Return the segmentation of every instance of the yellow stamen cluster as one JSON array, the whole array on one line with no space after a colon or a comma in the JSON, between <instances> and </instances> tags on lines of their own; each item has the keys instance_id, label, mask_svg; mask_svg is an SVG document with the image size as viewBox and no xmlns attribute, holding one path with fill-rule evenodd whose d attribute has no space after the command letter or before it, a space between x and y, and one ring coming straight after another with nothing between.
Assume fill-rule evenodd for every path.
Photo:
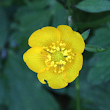
<instances>
[{"instance_id":1,"label":"yellow stamen cluster","mask_svg":"<svg viewBox=\"0 0 110 110\"><path fill-rule=\"evenodd\" d=\"M73 54L71 49L67 50L66 48L66 44L61 41L59 43L58 41L55 43L51 43L53 44L47 47L43 47L43 49L49 53L47 56L47 60L46 58L45 63L46 64L48 68L46 69L50 69L50 67L53 67L54 68L54 72L56 73L60 73L64 72L65 68L65 64L66 66L67 62L71 62L72 60L73 58L74 60L74 54Z\"/></svg>"}]
</instances>

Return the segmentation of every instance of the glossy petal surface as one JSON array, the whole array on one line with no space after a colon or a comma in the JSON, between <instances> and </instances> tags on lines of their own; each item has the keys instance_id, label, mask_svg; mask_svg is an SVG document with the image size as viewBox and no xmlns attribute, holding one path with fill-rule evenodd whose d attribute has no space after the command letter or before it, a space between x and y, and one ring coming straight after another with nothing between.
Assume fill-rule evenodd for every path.
<instances>
[{"instance_id":1,"label":"glossy petal surface","mask_svg":"<svg viewBox=\"0 0 110 110\"><path fill-rule=\"evenodd\" d=\"M85 45L84 41L82 37L79 33L72 30L72 28L66 25L61 25L56 28L60 31L61 35L61 39L65 44L66 42L67 46L72 48L74 53L82 53L84 51Z\"/></svg>"},{"instance_id":2,"label":"glossy petal surface","mask_svg":"<svg viewBox=\"0 0 110 110\"><path fill-rule=\"evenodd\" d=\"M52 71L47 71L43 72L39 74L37 74L38 78L41 83L45 84L47 83L43 80L46 80L49 86L54 89L58 89L66 87L68 84L64 79L64 74L63 73L59 74L55 73L52 73Z\"/></svg>"},{"instance_id":3,"label":"glossy petal surface","mask_svg":"<svg viewBox=\"0 0 110 110\"><path fill-rule=\"evenodd\" d=\"M31 47L42 46L40 47L47 46L53 42L59 41L60 39L60 33L56 28L48 26L49 27L45 27L41 29L37 30L33 33L32 34L29 39L28 42L29 46Z\"/></svg>"},{"instance_id":4,"label":"glossy petal surface","mask_svg":"<svg viewBox=\"0 0 110 110\"><path fill-rule=\"evenodd\" d=\"M24 53L23 58L23 59L29 68L33 71L37 73L39 73L45 70L46 66L44 62L44 61L46 57L46 55L48 53L44 52L44 50L41 48L43 47L35 47L31 48ZM42 53L46 53L44 54Z\"/></svg>"},{"instance_id":5,"label":"glossy petal surface","mask_svg":"<svg viewBox=\"0 0 110 110\"><path fill-rule=\"evenodd\" d=\"M75 56L75 57L71 63L67 63L66 67L65 68L65 80L70 83L70 82L74 81L79 74L80 69L81 70L83 63L83 58L82 54L78 54L76 55Z\"/></svg>"}]
</instances>

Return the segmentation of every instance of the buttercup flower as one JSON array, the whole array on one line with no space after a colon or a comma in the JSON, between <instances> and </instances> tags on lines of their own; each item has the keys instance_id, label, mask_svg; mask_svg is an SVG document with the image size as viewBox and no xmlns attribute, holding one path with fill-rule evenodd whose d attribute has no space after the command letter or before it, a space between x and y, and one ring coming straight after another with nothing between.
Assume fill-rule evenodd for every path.
<instances>
[{"instance_id":1,"label":"buttercup flower","mask_svg":"<svg viewBox=\"0 0 110 110\"><path fill-rule=\"evenodd\" d=\"M80 69L81 70L83 62L83 58L82 53L84 51L85 45L84 41L82 37L79 33L72 30L71 27L70 27L66 25L59 25L57 28L49 26L45 27L34 32L30 37L28 41L28 43L31 48L24 53L23 58L24 61L31 70L37 73L38 73L37 76L40 82L44 84L47 82L50 87L54 89L58 89L66 87L70 82L74 81L79 74Z\"/></svg>"}]
</instances>

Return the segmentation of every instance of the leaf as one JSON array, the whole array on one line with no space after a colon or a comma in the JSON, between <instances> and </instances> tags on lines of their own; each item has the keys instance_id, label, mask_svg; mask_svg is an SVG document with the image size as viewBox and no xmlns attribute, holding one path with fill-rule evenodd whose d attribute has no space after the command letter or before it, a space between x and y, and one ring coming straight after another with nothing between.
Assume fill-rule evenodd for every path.
<instances>
[{"instance_id":1,"label":"leaf","mask_svg":"<svg viewBox=\"0 0 110 110\"><path fill-rule=\"evenodd\" d=\"M67 24L68 13L67 15L65 8L60 4L57 3L55 4L51 7L53 9L51 9L53 13L53 21L52 25L56 27L59 25L65 24L63 25Z\"/></svg>"},{"instance_id":2,"label":"leaf","mask_svg":"<svg viewBox=\"0 0 110 110\"><path fill-rule=\"evenodd\" d=\"M100 84L105 82L109 80L110 80L110 62L109 64L110 60L110 49L107 50L107 51L99 53L95 53L93 57L89 62L89 64L91 67L91 68L88 75L88 81L93 84ZM93 44L95 44L99 45L103 47L110 48L110 35L109 33L110 27L106 28L100 28L96 30L93 37L92 36L89 42L89 44L95 45Z\"/></svg>"},{"instance_id":3,"label":"leaf","mask_svg":"<svg viewBox=\"0 0 110 110\"><path fill-rule=\"evenodd\" d=\"M26 49L29 48L28 43L28 39L31 34L38 29L39 29L48 25L50 21L51 15L50 10L46 9L48 10L44 10L38 11L34 8L32 8L28 6L24 7L18 8L17 13L15 15L15 20L19 22L19 24L15 23L13 28L16 28L16 31L11 34L13 35L11 35L9 40L10 42L10 47L13 48L17 48L15 47L19 48L19 54L23 54Z\"/></svg>"},{"instance_id":4,"label":"leaf","mask_svg":"<svg viewBox=\"0 0 110 110\"><path fill-rule=\"evenodd\" d=\"M24 2L31 8L37 9L38 10L42 10L55 3L53 2L55 1L47 0L36 0L38 1L35 0L31 1L25 0Z\"/></svg>"},{"instance_id":5,"label":"leaf","mask_svg":"<svg viewBox=\"0 0 110 110\"><path fill-rule=\"evenodd\" d=\"M109 100L110 94L109 95L110 89L109 88L109 84L106 84L106 87L105 85L99 86L95 86L95 87L90 85L86 82L82 82L81 86L80 84L81 89L81 93L83 94L81 94L83 101L83 106L88 109L95 110L101 110L99 109L104 110L109 110L110 106L109 104ZM105 88L108 87L108 89Z\"/></svg>"},{"instance_id":6,"label":"leaf","mask_svg":"<svg viewBox=\"0 0 110 110\"><path fill-rule=\"evenodd\" d=\"M42 110L59 110L59 106L57 102L56 102L54 98L51 94L41 87L41 83L37 80L36 74L29 70L25 64L22 59L22 57L19 57L11 51L9 52L9 56L6 63L4 72L7 77L9 82L9 86L10 90L8 91L10 94L9 110L33 110L37 109Z\"/></svg>"},{"instance_id":7,"label":"leaf","mask_svg":"<svg viewBox=\"0 0 110 110\"><path fill-rule=\"evenodd\" d=\"M79 91L80 89L80 98L81 104L82 109L87 110L109 110L110 108L109 100L110 94L110 89L109 84L110 86L110 81L106 83L103 83L99 85L91 85L90 81L88 84L87 78L88 77L86 77L90 68L88 64L88 61L84 59L84 63L83 68L80 72L79 78L80 78L79 82L80 81L79 87L80 85ZM72 98L72 96L75 100L76 98L76 93L75 82L74 82L70 84L67 90L66 90L68 95ZM75 102L74 100L74 103L72 99L72 104L76 103Z\"/></svg>"},{"instance_id":8,"label":"leaf","mask_svg":"<svg viewBox=\"0 0 110 110\"><path fill-rule=\"evenodd\" d=\"M83 105L84 110L87 110L85 109L90 110L109 110L110 108L109 99L110 95L110 91L109 86L110 83L102 86L95 86L95 87L90 85L88 82L84 81L85 82L81 82L80 85L80 94L81 92L80 96L80 100L84 100L80 102L82 103L81 104ZM68 90L68 94L69 96L74 98L76 97L75 90L74 86L71 86Z\"/></svg>"},{"instance_id":9,"label":"leaf","mask_svg":"<svg viewBox=\"0 0 110 110\"><path fill-rule=\"evenodd\" d=\"M96 20L86 22L88 21L85 22L87 23L83 22L78 22L78 24L77 24L79 28L94 28L99 26L103 26L101 25L103 24L110 21L110 15L106 15L108 16L101 17L99 20L99 18ZM92 17L92 16L91 15L91 17Z\"/></svg>"},{"instance_id":10,"label":"leaf","mask_svg":"<svg viewBox=\"0 0 110 110\"><path fill-rule=\"evenodd\" d=\"M17 24L16 22L12 24L12 28L15 30L16 28L16 31L13 32L9 39L10 43L10 47L16 49L17 47L17 51L19 48L19 54L23 54L26 49L29 48L28 43L28 39L31 34L38 29L39 29L46 26L50 25L51 18L52 20L51 25L56 26L56 27L61 24L66 24L67 20L67 14L65 9L59 4L55 1L52 1L48 0L44 2L42 1L44 0L38 1L30 2L32 3L28 6L23 6L19 8L18 9L15 15L15 21L19 22ZM47 7L46 9L41 7L43 9L41 9L37 7L39 2L42 3L48 2L44 5ZM49 8L48 7L49 4L51 4Z\"/></svg>"},{"instance_id":11,"label":"leaf","mask_svg":"<svg viewBox=\"0 0 110 110\"><path fill-rule=\"evenodd\" d=\"M6 41L6 40L8 33L8 20L5 12L1 7L0 10L0 49L2 49Z\"/></svg>"},{"instance_id":12,"label":"leaf","mask_svg":"<svg viewBox=\"0 0 110 110\"><path fill-rule=\"evenodd\" d=\"M29 12L26 10L25 12L20 14L21 13L17 14L16 12L16 18L14 18L20 22L19 30L21 30L19 31L30 33L31 31L31 33L36 30L43 27L48 25L49 23L49 22L51 15L48 10L46 10L38 12L34 10L35 11L31 11Z\"/></svg>"},{"instance_id":13,"label":"leaf","mask_svg":"<svg viewBox=\"0 0 110 110\"><path fill-rule=\"evenodd\" d=\"M3 101L5 94L4 96L5 91L4 93L4 87L3 82L0 76L0 104L4 103L3 102ZM0 74L1 74L1 73L0 72Z\"/></svg>"},{"instance_id":14,"label":"leaf","mask_svg":"<svg viewBox=\"0 0 110 110\"><path fill-rule=\"evenodd\" d=\"M26 32L29 34L31 31L31 33L36 30L43 27L48 25L50 20L51 14L49 9L47 8L48 9L39 10L39 12L36 8L36 5L38 5L37 1L38 2L37 0L36 3L31 2L33 3L33 7L29 6L24 6L20 8L19 7L15 15L15 20L17 20L19 22L18 27L19 31L27 33Z\"/></svg>"},{"instance_id":15,"label":"leaf","mask_svg":"<svg viewBox=\"0 0 110 110\"><path fill-rule=\"evenodd\" d=\"M12 4L12 0L0 0L0 5L2 6L6 6L7 7L11 5Z\"/></svg>"},{"instance_id":16,"label":"leaf","mask_svg":"<svg viewBox=\"0 0 110 110\"><path fill-rule=\"evenodd\" d=\"M85 46L85 50L91 52L102 52L107 50L108 49L104 48L98 46L86 44Z\"/></svg>"},{"instance_id":17,"label":"leaf","mask_svg":"<svg viewBox=\"0 0 110 110\"><path fill-rule=\"evenodd\" d=\"M87 30L80 35L83 37L84 41L88 38L90 31L90 29Z\"/></svg>"},{"instance_id":18,"label":"leaf","mask_svg":"<svg viewBox=\"0 0 110 110\"><path fill-rule=\"evenodd\" d=\"M2 68L2 59L0 57L0 72Z\"/></svg>"},{"instance_id":19,"label":"leaf","mask_svg":"<svg viewBox=\"0 0 110 110\"><path fill-rule=\"evenodd\" d=\"M3 106L8 104L8 102L9 100L8 101L9 95L9 91L8 93L9 90L8 81L5 75L3 75L5 74L1 72L0 75L0 105L4 105ZM1 109L0 108L0 110L1 110Z\"/></svg>"},{"instance_id":20,"label":"leaf","mask_svg":"<svg viewBox=\"0 0 110 110\"><path fill-rule=\"evenodd\" d=\"M75 7L81 10L92 13L97 13L101 12L108 11L110 10L110 1L108 0L84 0L77 5Z\"/></svg>"}]
</instances>

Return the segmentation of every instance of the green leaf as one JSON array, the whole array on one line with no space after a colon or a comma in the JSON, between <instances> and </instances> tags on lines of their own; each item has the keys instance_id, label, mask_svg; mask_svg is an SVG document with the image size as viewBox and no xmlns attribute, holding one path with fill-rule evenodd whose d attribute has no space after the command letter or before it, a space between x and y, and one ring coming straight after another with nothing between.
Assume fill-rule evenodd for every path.
<instances>
[{"instance_id":1,"label":"green leaf","mask_svg":"<svg viewBox=\"0 0 110 110\"><path fill-rule=\"evenodd\" d=\"M101 85L94 85L90 84L93 82L89 82L88 84L87 78L88 77L86 77L90 68L88 64L88 61L84 59L84 63L83 68L80 72L79 78L80 78L79 82L80 81L79 87L80 85L80 99L84 101L81 102L82 108L82 110L109 110L110 108L109 100L110 94L110 86L109 88L110 82L99 84ZM66 91L69 96L74 98L74 99L76 98L76 94L75 81L74 82L70 84L68 88L67 87ZM72 103L73 105L73 101L72 99Z\"/></svg>"},{"instance_id":2,"label":"green leaf","mask_svg":"<svg viewBox=\"0 0 110 110\"><path fill-rule=\"evenodd\" d=\"M12 0L0 0L0 5L2 6L6 6L7 7L11 5L12 4Z\"/></svg>"},{"instance_id":3,"label":"green leaf","mask_svg":"<svg viewBox=\"0 0 110 110\"><path fill-rule=\"evenodd\" d=\"M81 92L80 96L82 101L83 99L82 104L84 108L84 110L87 110L85 109L90 110L109 110L110 108L109 99L110 95L110 91L109 86L110 83L109 83L105 85L103 84L99 86L94 86L90 85L87 81L84 81L80 82L80 94ZM69 96L74 98L76 97L75 93L75 89L74 86L71 86L68 90L68 94Z\"/></svg>"},{"instance_id":4,"label":"green leaf","mask_svg":"<svg viewBox=\"0 0 110 110\"><path fill-rule=\"evenodd\" d=\"M2 68L2 59L0 57L0 72Z\"/></svg>"},{"instance_id":5,"label":"green leaf","mask_svg":"<svg viewBox=\"0 0 110 110\"><path fill-rule=\"evenodd\" d=\"M85 46L85 50L91 52L102 52L107 50L107 48L103 48L98 46L86 44Z\"/></svg>"},{"instance_id":6,"label":"green leaf","mask_svg":"<svg viewBox=\"0 0 110 110\"><path fill-rule=\"evenodd\" d=\"M56 27L61 24L66 24L67 22L67 14L65 9L59 4L55 1L46 0L48 1L43 0L36 1L30 3L32 4L28 6L25 6L18 8L17 12L15 14L15 21L18 21L14 23L11 26L13 30L17 30L15 31L11 34L11 35L9 39L10 43L10 47L12 48L19 49L18 53L23 54L27 49L28 47L29 49L28 43L28 39L31 34L38 29L39 29L46 26L50 25L51 22L51 25ZM37 7L39 2L42 4L42 3L45 3L45 4L44 8L45 6L48 7L49 4L51 3L51 4L49 8L47 8L46 9L41 7L43 9L41 9ZM46 4L45 2L47 2ZM43 1L44 1L46 1L44 2Z\"/></svg>"},{"instance_id":7,"label":"green leaf","mask_svg":"<svg viewBox=\"0 0 110 110\"><path fill-rule=\"evenodd\" d=\"M8 93L9 90L8 81L5 75L3 74L5 73L0 73L0 104L3 105L7 105L9 100L8 101L9 95L9 91ZM1 109L0 108L0 110L1 110Z\"/></svg>"},{"instance_id":8,"label":"green leaf","mask_svg":"<svg viewBox=\"0 0 110 110\"><path fill-rule=\"evenodd\" d=\"M65 24L63 25L67 24L68 13L67 15L65 8L60 4L57 3L52 6L54 7L51 7L52 12L53 14L52 13L53 17L53 21L52 25L56 27L59 25Z\"/></svg>"},{"instance_id":9,"label":"green leaf","mask_svg":"<svg viewBox=\"0 0 110 110\"><path fill-rule=\"evenodd\" d=\"M34 31L38 29L48 25L50 21L51 17L51 13L52 14L50 9L48 8L45 9L45 7L48 7L49 1L50 0L48 0L44 2L43 1L45 0L41 0L30 2L32 4L28 6L23 6L19 8L18 9L15 15L15 20L19 22L18 25L18 30L24 33L29 33L27 34L31 33L30 34ZM42 3L45 5L43 9L41 11L41 9L39 10L37 9L38 7L39 4L40 6L39 1L42 5Z\"/></svg>"},{"instance_id":10,"label":"green leaf","mask_svg":"<svg viewBox=\"0 0 110 110\"><path fill-rule=\"evenodd\" d=\"M110 1L108 0L83 0L85 1L81 1L78 5L74 6L79 9L87 12L96 13L100 12L109 11L110 9Z\"/></svg>"},{"instance_id":11,"label":"green leaf","mask_svg":"<svg viewBox=\"0 0 110 110\"><path fill-rule=\"evenodd\" d=\"M5 44L8 33L8 22L7 17L5 12L1 7L0 9L0 49L3 48L4 44Z\"/></svg>"},{"instance_id":12,"label":"green leaf","mask_svg":"<svg viewBox=\"0 0 110 110\"><path fill-rule=\"evenodd\" d=\"M48 5L49 7L52 1L50 0L36 0L38 1L34 0L32 1L26 0L23 1L31 8L33 8L39 10L45 9Z\"/></svg>"},{"instance_id":13,"label":"green leaf","mask_svg":"<svg viewBox=\"0 0 110 110\"><path fill-rule=\"evenodd\" d=\"M34 10L35 11L30 11L30 12L27 10L24 11L23 9L24 13L22 11L22 8L20 11L22 12L20 13L18 9L18 13L16 13L16 15L15 19L19 21L20 22L19 29L21 32L26 32L24 33L28 32L26 33L31 33L36 30L43 27L48 25L49 24L50 16L51 18L51 13L49 13L49 10L38 11L38 12Z\"/></svg>"},{"instance_id":14,"label":"green leaf","mask_svg":"<svg viewBox=\"0 0 110 110\"><path fill-rule=\"evenodd\" d=\"M88 38L90 31L90 29L87 30L80 35L83 37L84 41Z\"/></svg>"},{"instance_id":15,"label":"green leaf","mask_svg":"<svg viewBox=\"0 0 110 110\"><path fill-rule=\"evenodd\" d=\"M10 50L8 58L6 63L4 72L8 79L9 83L10 90L8 92L10 93L9 110L37 110L35 109L44 110L59 110L59 106L55 99L54 98L51 94L41 87L42 84L37 80L36 73L34 73L30 70L28 68L23 61L22 57L19 57L11 51Z\"/></svg>"},{"instance_id":16,"label":"green leaf","mask_svg":"<svg viewBox=\"0 0 110 110\"><path fill-rule=\"evenodd\" d=\"M96 44L102 46L100 47L104 47L108 48L108 50L104 52L96 53L95 53L93 57L89 62L89 66L90 64L91 68L88 75L88 81L93 84L100 84L109 80L110 80L110 48L109 50L110 46L110 35L109 33L110 27L106 28L100 28L96 30L93 37L92 36L89 42L89 44L93 44L92 45Z\"/></svg>"},{"instance_id":17,"label":"green leaf","mask_svg":"<svg viewBox=\"0 0 110 110\"><path fill-rule=\"evenodd\" d=\"M29 49L28 43L28 39L31 34L38 29L39 29L48 25L50 21L51 17L51 13L49 12L52 10L43 10L37 11L36 8L32 7L34 8L28 7L30 6L26 6L24 7L18 8L18 9L15 15L15 21L18 21L19 23L20 24L15 23L14 26L12 24L13 28L12 26L13 29L16 28L16 31L12 33L12 34L9 39L10 43L10 47L15 48L15 47L19 47L19 53L22 54L24 53L24 50L25 52L28 47Z\"/></svg>"},{"instance_id":18,"label":"green leaf","mask_svg":"<svg viewBox=\"0 0 110 110\"><path fill-rule=\"evenodd\" d=\"M106 15L106 16L98 18L97 20L89 21L83 22L79 22L77 23L78 27L83 29L84 28L93 28L98 27L103 25L101 24L103 24L110 21L110 15ZM92 18L92 15L91 16Z\"/></svg>"},{"instance_id":19,"label":"green leaf","mask_svg":"<svg viewBox=\"0 0 110 110\"><path fill-rule=\"evenodd\" d=\"M4 103L3 102L3 100L5 95L4 92L5 94L4 90L4 86L3 81L0 76L0 104ZM0 72L0 74L1 74L1 73Z\"/></svg>"}]
</instances>

